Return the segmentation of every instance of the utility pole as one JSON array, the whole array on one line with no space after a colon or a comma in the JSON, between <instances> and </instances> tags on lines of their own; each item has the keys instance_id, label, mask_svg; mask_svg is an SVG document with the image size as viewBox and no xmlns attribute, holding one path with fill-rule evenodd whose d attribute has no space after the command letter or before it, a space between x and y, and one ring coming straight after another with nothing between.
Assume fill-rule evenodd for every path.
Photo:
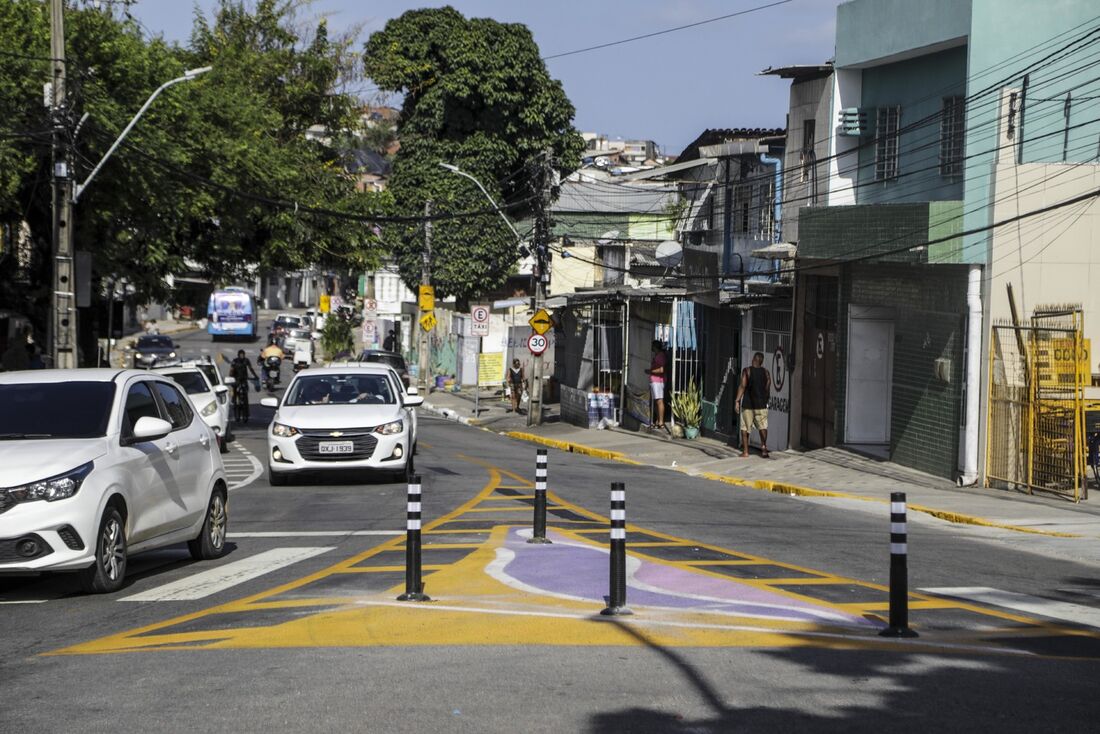
<instances>
[{"instance_id":1,"label":"utility pole","mask_svg":"<svg viewBox=\"0 0 1100 734\"><path fill-rule=\"evenodd\" d=\"M419 335L418 355L419 359L419 381L422 394L427 395L430 389L429 379L430 359L430 333L420 325L417 331ZM424 217L425 215L424 229L425 237L424 248L422 252L421 281L421 286L428 286L431 282L431 249L432 227L431 215L432 209L432 202L429 198L425 203ZM421 308L419 312L421 318L432 311ZM423 306L423 299L418 296L418 302Z\"/></svg>"},{"instance_id":2,"label":"utility pole","mask_svg":"<svg viewBox=\"0 0 1100 734\"><path fill-rule=\"evenodd\" d=\"M53 164L53 224L52 228L53 282L51 293L51 311L47 337L54 368L72 368L78 366L75 338L76 328L72 217L72 172L70 167L67 117L65 44L64 33L64 0L50 0L51 62L51 83L49 100L51 109Z\"/></svg>"},{"instance_id":3,"label":"utility pole","mask_svg":"<svg viewBox=\"0 0 1100 734\"><path fill-rule=\"evenodd\" d=\"M534 244L536 257L534 307L535 313L539 312L545 305L550 266L549 245L551 233L550 209L553 178L552 151L546 148L539 164L538 189L535 201L535 217ZM527 426L541 425L542 418L544 359L542 354L534 355L530 381Z\"/></svg>"}]
</instances>

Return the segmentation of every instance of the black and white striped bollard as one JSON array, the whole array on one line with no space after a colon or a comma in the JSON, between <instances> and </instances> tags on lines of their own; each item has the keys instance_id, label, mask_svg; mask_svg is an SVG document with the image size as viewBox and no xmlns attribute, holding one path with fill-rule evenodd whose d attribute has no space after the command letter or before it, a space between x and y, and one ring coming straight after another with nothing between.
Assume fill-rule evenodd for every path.
<instances>
[{"instance_id":1,"label":"black and white striped bollard","mask_svg":"<svg viewBox=\"0 0 1100 734\"><path fill-rule=\"evenodd\" d=\"M400 601L430 601L429 597L423 593L421 547L421 480L419 475L411 475L408 480L407 509L406 570L406 584L405 593L396 598Z\"/></svg>"},{"instance_id":2,"label":"black and white striped bollard","mask_svg":"<svg viewBox=\"0 0 1100 734\"><path fill-rule=\"evenodd\" d=\"M611 484L610 519L610 582L608 606L601 611L601 615L610 616L633 614L626 606L626 546L625 485L620 482L615 482Z\"/></svg>"},{"instance_id":3,"label":"black and white striped bollard","mask_svg":"<svg viewBox=\"0 0 1100 734\"><path fill-rule=\"evenodd\" d=\"M917 633L910 629L908 625L907 535L906 504L906 494L899 492L891 493L890 512L891 523L890 542L889 613L889 627L879 632L882 637L918 637Z\"/></svg>"},{"instance_id":4,"label":"black and white striped bollard","mask_svg":"<svg viewBox=\"0 0 1100 734\"><path fill-rule=\"evenodd\" d=\"M526 542L537 544L549 544L553 542L546 538L546 507L547 501L546 497L547 487L547 449L537 448L533 528L532 537Z\"/></svg>"}]
</instances>

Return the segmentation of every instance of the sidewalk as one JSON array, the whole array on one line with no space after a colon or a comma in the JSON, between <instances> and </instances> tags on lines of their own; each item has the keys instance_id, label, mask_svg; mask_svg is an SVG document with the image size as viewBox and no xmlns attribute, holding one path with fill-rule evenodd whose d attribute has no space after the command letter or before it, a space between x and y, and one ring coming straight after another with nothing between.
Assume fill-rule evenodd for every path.
<instances>
[{"instance_id":1,"label":"sidewalk","mask_svg":"<svg viewBox=\"0 0 1100 734\"><path fill-rule=\"evenodd\" d=\"M482 394L480 415L474 416L473 394L436 392L426 397L424 409L448 418L520 439L564 450L629 463L666 468L738 486L804 498L847 510L882 514L892 492L906 492L911 521L922 515L980 530L990 529L989 536L999 538L1074 541L1071 556L1091 562L1100 562L1100 524L1100 491L1094 490L1094 500L1076 505L1060 499L978 487L959 488L954 483L893 464L870 459L836 448L805 452L773 452L769 460L756 454L743 460L734 448L713 439L675 440L662 433L634 432L616 428L605 430L583 429L560 421L552 405L542 426L527 428L525 415L511 415L506 402ZM1065 549L1058 550L1059 557L1067 557Z\"/></svg>"}]
</instances>

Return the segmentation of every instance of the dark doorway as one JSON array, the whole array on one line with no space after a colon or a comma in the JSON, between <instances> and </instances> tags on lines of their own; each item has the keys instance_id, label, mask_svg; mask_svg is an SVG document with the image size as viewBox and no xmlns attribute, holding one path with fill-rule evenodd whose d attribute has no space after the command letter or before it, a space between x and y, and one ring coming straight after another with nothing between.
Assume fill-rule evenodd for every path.
<instances>
[{"instance_id":1,"label":"dark doorway","mask_svg":"<svg viewBox=\"0 0 1100 734\"><path fill-rule=\"evenodd\" d=\"M802 403L801 440L803 447L812 449L835 445L835 411L838 303L839 289L838 278L831 276L805 276L804 281L804 310L802 356Z\"/></svg>"}]
</instances>

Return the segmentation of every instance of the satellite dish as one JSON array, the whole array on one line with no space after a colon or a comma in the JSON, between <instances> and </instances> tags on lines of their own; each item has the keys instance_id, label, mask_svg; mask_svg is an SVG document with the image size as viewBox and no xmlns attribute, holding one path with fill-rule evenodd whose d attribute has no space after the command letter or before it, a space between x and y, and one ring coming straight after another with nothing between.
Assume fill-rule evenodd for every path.
<instances>
[{"instance_id":1,"label":"satellite dish","mask_svg":"<svg viewBox=\"0 0 1100 734\"><path fill-rule=\"evenodd\" d=\"M679 266L683 258L683 253L681 244L677 241L673 240L667 240L660 243L657 247L655 253L656 260L663 266L667 268L674 268Z\"/></svg>"}]
</instances>

